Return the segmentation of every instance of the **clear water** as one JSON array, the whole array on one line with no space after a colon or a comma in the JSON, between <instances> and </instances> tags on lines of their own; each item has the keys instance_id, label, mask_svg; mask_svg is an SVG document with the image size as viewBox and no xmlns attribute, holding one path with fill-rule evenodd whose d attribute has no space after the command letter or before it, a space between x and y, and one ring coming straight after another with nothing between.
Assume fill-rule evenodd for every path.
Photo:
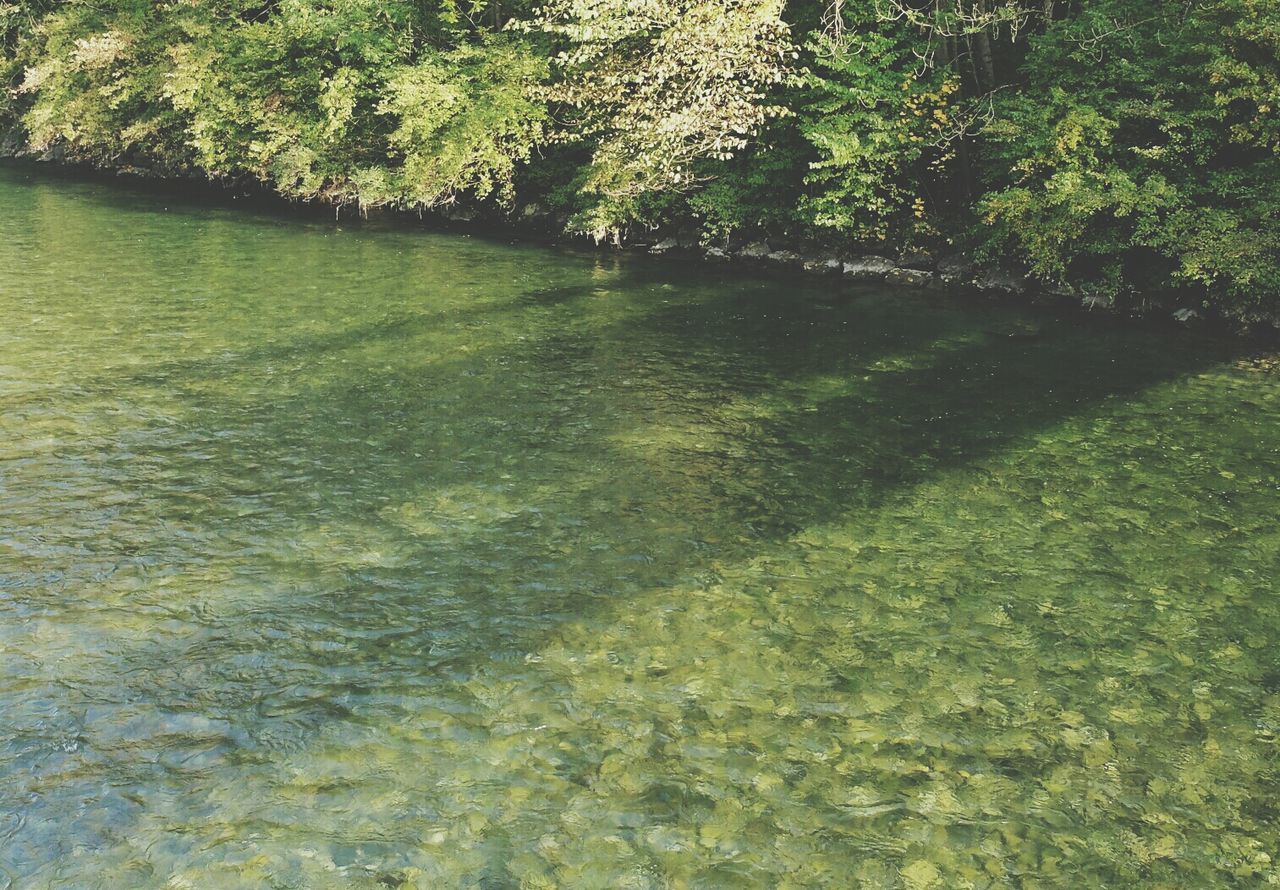
<instances>
[{"instance_id":1,"label":"clear water","mask_svg":"<svg viewBox=\"0 0 1280 890\"><path fill-rule=\"evenodd\" d=\"M1229 344L883 290L853 290L367 225L335 224L0 167L0 888L857 887L1256 886L1280 882L1280 376L1242 367Z\"/></svg>"}]
</instances>

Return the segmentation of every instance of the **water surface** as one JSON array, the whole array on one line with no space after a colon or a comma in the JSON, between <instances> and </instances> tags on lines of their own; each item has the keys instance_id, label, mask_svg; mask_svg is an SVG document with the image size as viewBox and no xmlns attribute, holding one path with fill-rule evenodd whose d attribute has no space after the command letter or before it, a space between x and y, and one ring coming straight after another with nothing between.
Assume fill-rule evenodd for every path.
<instances>
[{"instance_id":1,"label":"water surface","mask_svg":"<svg viewBox=\"0 0 1280 890\"><path fill-rule=\"evenodd\" d=\"M1280 377L1239 366L1233 347L1185 336L884 290L754 279L725 272L266 212L0 167L0 888L858 887L1253 886L1280 881Z\"/></svg>"}]
</instances>

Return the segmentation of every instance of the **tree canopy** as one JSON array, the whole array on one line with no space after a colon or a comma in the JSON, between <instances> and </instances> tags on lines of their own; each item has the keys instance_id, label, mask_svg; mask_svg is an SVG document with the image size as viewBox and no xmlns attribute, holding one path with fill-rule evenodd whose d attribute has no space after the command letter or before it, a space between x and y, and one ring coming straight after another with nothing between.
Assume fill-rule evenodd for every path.
<instances>
[{"instance_id":1,"label":"tree canopy","mask_svg":"<svg viewBox=\"0 0 1280 890\"><path fill-rule=\"evenodd\" d=\"M1193 302L1244 320L1277 316L1280 290L1280 5L1273 0L1034 0L543 0L392 0L96 0L0 2L0 121L33 148L100 165L253 178L292 198L415 209L462 202L502 212L536 201L578 231L616 237L655 227L697 231L705 243L762 238L821 244L835 252L963 249L1022 268L1045 283L1092 300L1130 306Z\"/></svg>"}]
</instances>

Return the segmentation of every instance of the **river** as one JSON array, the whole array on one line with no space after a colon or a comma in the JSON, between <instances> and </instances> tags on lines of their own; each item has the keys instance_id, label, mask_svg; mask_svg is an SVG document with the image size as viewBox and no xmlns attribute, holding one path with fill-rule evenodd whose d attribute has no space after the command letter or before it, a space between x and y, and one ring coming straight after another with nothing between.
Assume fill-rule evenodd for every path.
<instances>
[{"instance_id":1,"label":"river","mask_svg":"<svg viewBox=\"0 0 1280 890\"><path fill-rule=\"evenodd\" d=\"M1280 376L1241 363L1241 346L1198 335L884 288L746 275L730 270L355 222L0 166L0 888L858 887L1249 886L1280 880Z\"/></svg>"}]
</instances>

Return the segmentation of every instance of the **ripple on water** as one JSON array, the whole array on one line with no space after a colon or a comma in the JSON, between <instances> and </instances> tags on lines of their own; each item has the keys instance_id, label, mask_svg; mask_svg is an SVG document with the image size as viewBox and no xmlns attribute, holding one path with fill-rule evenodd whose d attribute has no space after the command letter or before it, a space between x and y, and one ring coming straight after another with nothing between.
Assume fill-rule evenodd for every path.
<instances>
[{"instance_id":1,"label":"ripple on water","mask_svg":"<svg viewBox=\"0 0 1280 890\"><path fill-rule=\"evenodd\" d=\"M0 887L687 887L1244 886L1279 881L1276 742L1279 732L1280 381L1222 344L874 290L823 293L666 264L574 255L406 230L318 226L193 200L184 204L93 182L46 181L0 167L0 883Z\"/></svg>"}]
</instances>

